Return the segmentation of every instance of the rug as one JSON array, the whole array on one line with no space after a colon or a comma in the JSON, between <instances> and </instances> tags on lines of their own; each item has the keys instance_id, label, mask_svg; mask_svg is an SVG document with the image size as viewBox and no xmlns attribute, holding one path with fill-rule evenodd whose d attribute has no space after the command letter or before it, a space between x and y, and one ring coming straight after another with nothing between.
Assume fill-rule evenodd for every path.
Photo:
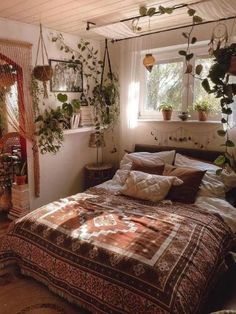
<instances>
[{"instance_id":1,"label":"rug","mask_svg":"<svg viewBox=\"0 0 236 314\"><path fill-rule=\"evenodd\" d=\"M0 314L87 314L90 313L76 306L69 303L63 299L51 292L43 285L30 278L24 276L15 270L11 269L0 272Z\"/></svg>"}]
</instances>

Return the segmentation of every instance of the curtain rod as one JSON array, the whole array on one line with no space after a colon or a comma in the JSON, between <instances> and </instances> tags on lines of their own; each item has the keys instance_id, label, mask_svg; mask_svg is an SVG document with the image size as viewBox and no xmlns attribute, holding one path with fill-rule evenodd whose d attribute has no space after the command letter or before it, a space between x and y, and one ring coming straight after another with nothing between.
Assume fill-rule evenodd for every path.
<instances>
[{"instance_id":1,"label":"curtain rod","mask_svg":"<svg viewBox=\"0 0 236 314\"><path fill-rule=\"evenodd\" d=\"M202 2L202 0L191 3L185 4L178 4L171 7L171 5L170 8L172 8L173 10L177 10L186 7L190 7L193 5L194 5L198 4ZM117 23L130 21L136 19L147 17L147 15L138 15L133 17L127 18L117 21L113 22L112 24L116 24ZM86 31L93 30L93 28L96 28L96 23L88 21L87 20L87 24ZM153 14L153 16L155 15L159 16L163 14L160 12L162 11L158 10ZM111 25L111 22L106 24L100 25L97 27L102 27L104 26ZM203 2L207 2L210 0L203 0ZM95 27L93 27L89 26L91 25Z\"/></svg>"},{"instance_id":2,"label":"curtain rod","mask_svg":"<svg viewBox=\"0 0 236 314\"><path fill-rule=\"evenodd\" d=\"M234 19L236 18L236 16L231 16L233 17L230 17L218 19L211 21L207 21L196 24L190 24L182 26L170 28L153 32L151 32L143 34L137 35L138 36L129 37L121 39L112 40L113 43L116 42L127 40L131 39L138 38L151 35L154 34L158 34L160 33L172 31L182 29L189 27L195 26L208 24L211 23L224 21Z\"/></svg>"}]
</instances>

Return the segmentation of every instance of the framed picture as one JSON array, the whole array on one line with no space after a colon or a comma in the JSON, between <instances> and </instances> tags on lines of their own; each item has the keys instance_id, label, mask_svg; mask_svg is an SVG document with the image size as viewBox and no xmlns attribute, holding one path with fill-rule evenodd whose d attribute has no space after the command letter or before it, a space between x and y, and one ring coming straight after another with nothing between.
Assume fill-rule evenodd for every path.
<instances>
[{"instance_id":1,"label":"framed picture","mask_svg":"<svg viewBox=\"0 0 236 314\"><path fill-rule=\"evenodd\" d=\"M83 78L82 63L78 62L65 61L61 60L50 59L49 62L53 70L53 74L52 78L50 82L50 88L51 92L82 92L83 90Z\"/></svg>"}]
</instances>

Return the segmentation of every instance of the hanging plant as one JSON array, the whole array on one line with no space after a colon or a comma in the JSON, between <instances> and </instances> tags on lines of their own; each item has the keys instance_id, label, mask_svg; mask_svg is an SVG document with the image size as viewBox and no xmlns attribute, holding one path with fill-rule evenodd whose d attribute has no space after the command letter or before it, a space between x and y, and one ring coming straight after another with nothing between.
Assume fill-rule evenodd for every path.
<instances>
[{"instance_id":1,"label":"hanging plant","mask_svg":"<svg viewBox=\"0 0 236 314\"><path fill-rule=\"evenodd\" d=\"M43 82L44 94L44 98L48 98L47 85L46 83L51 79L53 74L53 70L51 66L49 65L48 56L45 43L44 42L42 30L42 26L40 23L40 32L38 42L36 59L35 66L33 70L33 74L36 79ZM41 49L42 61L43 65L37 65L39 54L39 53ZM46 62L47 64L44 63Z\"/></svg>"},{"instance_id":2,"label":"hanging plant","mask_svg":"<svg viewBox=\"0 0 236 314\"><path fill-rule=\"evenodd\" d=\"M113 130L119 116L119 96L118 79L111 69L111 64L108 51L107 40L105 44L104 58L101 61L98 56L98 50L93 47L89 41L81 39L77 46L76 50L65 43L63 36L61 34L57 35L52 35L52 40L58 47L62 51L63 51L69 55L71 60L75 62L77 60L84 65L83 72L85 84L84 85L84 90L80 95L80 102L89 105L93 108L95 130L97 125L99 124L100 130ZM108 60L108 65L109 69L108 73L105 73L105 67L106 57ZM115 152L117 148L113 147L111 152Z\"/></svg>"},{"instance_id":3,"label":"hanging plant","mask_svg":"<svg viewBox=\"0 0 236 314\"><path fill-rule=\"evenodd\" d=\"M62 145L64 138L63 134L63 130L67 127L67 115L63 109L59 106L55 109L45 109L43 113L37 117L35 121L37 126L37 130L36 134L38 137L38 145L42 154L49 153L53 153L53 154L57 153Z\"/></svg>"},{"instance_id":4,"label":"hanging plant","mask_svg":"<svg viewBox=\"0 0 236 314\"><path fill-rule=\"evenodd\" d=\"M236 58L236 44L234 43L229 46L230 47L216 49L213 53L214 57L215 57L214 62L209 71L208 78L203 79L202 85L206 92L210 94L214 94L216 98L220 99L221 111L224 116L221 120L224 127L224 130L218 130L218 135L225 138L225 141L223 145L225 148L224 154L220 155L215 162L218 166L224 167L231 162L228 161L231 157L229 152L229 148L235 147L234 142L229 138L229 134L228 132L230 128L229 122L229 118L232 113L230 106L234 101L234 97L236 94L236 84L232 84L229 79L232 74L236 74L235 60ZM211 81L212 85L209 85Z\"/></svg>"}]
</instances>

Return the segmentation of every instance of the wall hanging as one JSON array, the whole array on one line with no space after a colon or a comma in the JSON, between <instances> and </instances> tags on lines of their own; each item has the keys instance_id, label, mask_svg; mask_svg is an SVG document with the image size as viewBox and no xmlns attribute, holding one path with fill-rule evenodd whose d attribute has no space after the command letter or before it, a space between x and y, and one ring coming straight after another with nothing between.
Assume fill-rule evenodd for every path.
<instances>
[{"instance_id":1,"label":"wall hanging","mask_svg":"<svg viewBox=\"0 0 236 314\"><path fill-rule=\"evenodd\" d=\"M202 132L201 128L199 131L199 126L196 126L196 130L189 129L182 127L177 127L164 131L156 128L151 131L151 134L158 145L163 146L171 146L175 145L188 146L189 143L196 148L201 149L207 149L210 144L218 138L217 131L219 127L208 127L206 132L205 128Z\"/></svg>"}]
</instances>

